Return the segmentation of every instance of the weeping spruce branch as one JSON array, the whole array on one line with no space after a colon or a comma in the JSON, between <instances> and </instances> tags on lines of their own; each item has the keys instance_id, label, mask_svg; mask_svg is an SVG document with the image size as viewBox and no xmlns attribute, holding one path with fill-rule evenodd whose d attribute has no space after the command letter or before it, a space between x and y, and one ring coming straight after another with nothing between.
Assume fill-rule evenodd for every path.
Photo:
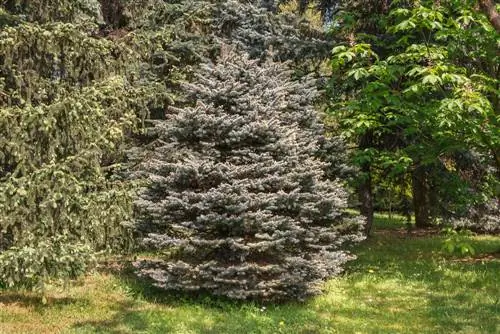
<instances>
[{"instance_id":1,"label":"weeping spruce branch","mask_svg":"<svg viewBox=\"0 0 500 334\"><path fill-rule=\"evenodd\" d=\"M127 19L119 32L110 30L116 27L103 21L99 2L92 0L73 1L3 1L0 9L0 286L33 286L52 278L74 278L86 271L100 252L107 251L122 251L131 245L131 234L127 222L131 220L132 206L131 183L120 177L123 167L124 149L130 145L130 136L151 109L164 108L173 95L171 83L184 77L179 65L169 60L192 54L193 44L185 45L186 25L179 13L187 13L179 2L174 7L161 1L150 0L137 7L134 1L123 1L123 14Z\"/></svg>"}]
</instances>

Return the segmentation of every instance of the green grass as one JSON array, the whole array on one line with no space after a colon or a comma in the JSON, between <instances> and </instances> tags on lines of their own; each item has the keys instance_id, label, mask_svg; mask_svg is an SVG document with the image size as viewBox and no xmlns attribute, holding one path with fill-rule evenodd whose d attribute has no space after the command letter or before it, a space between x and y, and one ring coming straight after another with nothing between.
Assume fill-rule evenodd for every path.
<instances>
[{"instance_id":1,"label":"green grass","mask_svg":"<svg viewBox=\"0 0 500 334\"><path fill-rule=\"evenodd\" d=\"M264 306L252 303L238 303L205 297L190 297L162 293L126 275L95 273L68 291L50 290L48 305L42 305L38 297L28 293L18 294L5 292L0 295L0 333L240 333L491 333L500 333L500 259L483 255L500 251L500 237L478 236L470 239L478 254L475 259L461 259L442 254L440 250L443 238L438 235L419 235L406 233L402 220L389 220L379 215L376 224L376 232L373 237L353 250L359 259L350 263L344 276L330 280L323 295L304 303Z\"/></svg>"}]
</instances>

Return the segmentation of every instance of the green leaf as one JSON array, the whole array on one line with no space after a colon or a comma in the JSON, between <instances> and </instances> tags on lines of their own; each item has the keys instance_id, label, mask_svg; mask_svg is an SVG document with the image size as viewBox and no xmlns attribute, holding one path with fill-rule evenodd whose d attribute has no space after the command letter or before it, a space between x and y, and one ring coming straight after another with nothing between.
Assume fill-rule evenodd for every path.
<instances>
[{"instance_id":1,"label":"green leaf","mask_svg":"<svg viewBox=\"0 0 500 334\"><path fill-rule=\"evenodd\" d=\"M442 81L440 77L436 75L432 74L429 74L422 79L422 83L424 84L428 84L435 85L439 83L440 85L442 82Z\"/></svg>"}]
</instances>

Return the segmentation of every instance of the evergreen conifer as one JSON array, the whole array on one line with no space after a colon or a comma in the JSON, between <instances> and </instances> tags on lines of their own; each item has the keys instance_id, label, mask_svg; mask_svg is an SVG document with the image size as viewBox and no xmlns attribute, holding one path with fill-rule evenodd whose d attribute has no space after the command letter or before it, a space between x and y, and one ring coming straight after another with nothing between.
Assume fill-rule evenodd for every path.
<instances>
[{"instance_id":1,"label":"evergreen conifer","mask_svg":"<svg viewBox=\"0 0 500 334\"><path fill-rule=\"evenodd\" d=\"M171 108L167 120L158 122L155 129L158 137L153 149L142 164L140 174L148 177L149 183L136 203L139 229L146 233L145 243L167 253L162 259L136 262L140 275L152 279L155 285L170 290L198 291L202 290L236 299L301 299L319 292L322 280L341 272L343 264L352 257L340 248L345 242L360 240L360 219L346 216L347 194L338 181L328 181L324 174L325 164L316 158L322 127L312 104L317 94L314 81L307 77L300 81L290 80L291 72L286 65L268 60L261 64L225 46L217 63L204 65L195 82L185 85L188 96L197 101L195 107Z\"/></svg>"}]
</instances>

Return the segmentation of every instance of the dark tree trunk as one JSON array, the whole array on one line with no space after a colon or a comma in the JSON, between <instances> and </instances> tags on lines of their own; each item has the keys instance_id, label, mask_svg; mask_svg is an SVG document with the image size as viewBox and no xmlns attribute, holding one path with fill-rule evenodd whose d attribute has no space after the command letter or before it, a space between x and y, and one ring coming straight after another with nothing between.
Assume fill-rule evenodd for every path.
<instances>
[{"instance_id":1,"label":"dark tree trunk","mask_svg":"<svg viewBox=\"0 0 500 334\"><path fill-rule=\"evenodd\" d=\"M370 162L365 162L361 167L361 172L363 176L359 183L358 190L358 197L360 204L360 213L366 218L365 232L368 237L372 229L374 218L373 196L372 187L371 170L371 166ZM363 149L372 147L372 134L369 132L361 136L359 145L360 149Z\"/></svg>"},{"instance_id":2,"label":"dark tree trunk","mask_svg":"<svg viewBox=\"0 0 500 334\"><path fill-rule=\"evenodd\" d=\"M423 167L417 167L412 174L412 184L413 202L415 217L415 223L416 227L421 228L426 228L431 226L431 214L429 196L429 188L426 169Z\"/></svg>"},{"instance_id":3,"label":"dark tree trunk","mask_svg":"<svg viewBox=\"0 0 500 334\"><path fill-rule=\"evenodd\" d=\"M118 29L123 27L127 25L128 21L124 14L124 7L123 3L119 0L99 0L101 7L101 12L104 20L109 29Z\"/></svg>"},{"instance_id":4,"label":"dark tree trunk","mask_svg":"<svg viewBox=\"0 0 500 334\"><path fill-rule=\"evenodd\" d=\"M374 217L373 200L372 186L370 170L370 165L365 165L367 166L363 166L362 171L365 176L359 185L358 192L359 199L360 205L360 213L364 216L366 220L365 231L366 235L370 235L373 224Z\"/></svg>"}]
</instances>

